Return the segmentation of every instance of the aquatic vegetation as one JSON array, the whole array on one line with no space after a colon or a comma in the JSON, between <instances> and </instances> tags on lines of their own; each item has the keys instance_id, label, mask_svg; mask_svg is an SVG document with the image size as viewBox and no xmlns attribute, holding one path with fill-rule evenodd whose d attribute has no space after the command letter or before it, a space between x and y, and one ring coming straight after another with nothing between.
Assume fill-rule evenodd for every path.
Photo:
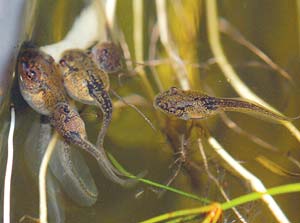
<instances>
[{"instance_id":1,"label":"aquatic vegetation","mask_svg":"<svg viewBox=\"0 0 300 223\"><path fill-rule=\"evenodd\" d=\"M63 174L55 176L62 182L64 190L74 182L68 194L78 203L85 202L95 205L88 208L81 208L70 202L65 205L72 214L65 211L49 213L49 219L61 215L67 221L92 222L98 219L120 222L156 222L163 218L171 222L190 221L217 222L221 217L228 221L248 221L263 222L276 220L282 222L297 221L299 217L292 199L284 203L271 196L280 193L299 191L298 185L268 191L266 184L278 185L291 182L291 176L297 176L298 145L300 140L299 120L287 118L299 115L298 102L298 66L292 63L298 54L296 29L279 25L293 18L294 13L280 13L289 3L272 3L272 7L279 10L276 17L265 8L265 2L250 1L233 3L225 2L217 4L215 0L199 1L175 1L170 4L163 0L153 2L133 1L131 5L124 1L111 1L103 7L95 2L83 9L81 5L70 4L68 10L73 16L63 19L66 2L39 18L44 18L55 15L55 27L44 27L45 21L39 20L31 39L41 46L40 50L52 56L63 68L66 88L69 96L77 101L74 105L59 99L49 100L56 105L53 125L59 130L59 124L73 119L86 129L66 125L79 134L75 137L69 132L60 132L65 138L82 139L88 135L90 142L98 141L96 149L103 148L114 155L109 157L120 177L128 176L136 181L135 177L124 170L122 166L131 173L146 169L150 172L146 179L137 179L151 187L139 184L135 194L129 189L115 188L113 183L97 174L94 161L72 154L70 180L63 181ZM62 140L57 143L55 158L49 165L53 172L63 170L68 176L69 166L64 164L67 156L75 148L69 147ZM39 122L36 113L17 114L17 120L22 126ZM108 89L112 89L128 103L127 98L148 118L147 122L138 116ZM112 41L123 49L122 55L111 53L100 47L102 42ZM260 210L246 203L258 199L265 203L264 216L259 215ZM46 115L53 113L52 106L44 108L40 100L36 99L36 110ZM53 199L58 194L52 193L48 201L53 208L57 208L60 201ZM67 56L78 53L80 61L74 64ZM47 28L56 30L53 35L41 35ZM228 33L229 20L238 32ZM280 124L276 125L255 118L260 116ZM121 82L116 74L120 71L134 74L122 76ZM21 134L24 138L38 136L25 131ZM35 79L35 73L26 72L29 79ZM251 199L246 195L250 190L254 191ZM20 68L29 69L31 65L23 64ZM228 23L220 22L220 17L225 17ZM92 172L86 175L81 167ZM32 213L25 214L36 215L36 209L32 208ZM130 99L130 95L137 95L142 101L135 97ZM142 206L142 211L136 212L136 208ZM20 150L30 145L20 145ZM240 113L252 114L254 118ZM222 37L220 31L228 36ZM121 211L116 214L117 206ZM48 185L52 190L55 185ZM28 98L32 95L22 94ZM95 197L99 194L98 203ZM177 218L171 219L170 214ZM16 202L22 208L22 203Z\"/></svg>"}]
</instances>

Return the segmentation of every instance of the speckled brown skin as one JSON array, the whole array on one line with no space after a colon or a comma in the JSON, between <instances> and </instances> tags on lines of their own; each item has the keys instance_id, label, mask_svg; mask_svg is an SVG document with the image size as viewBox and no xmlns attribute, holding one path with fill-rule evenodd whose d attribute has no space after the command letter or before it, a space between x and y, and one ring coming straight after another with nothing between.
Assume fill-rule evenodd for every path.
<instances>
[{"instance_id":1,"label":"speckled brown skin","mask_svg":"<svg viewBox=\"0 0 300 223\"><path fill-rule=\"evenodd\" d=\"M103 114L103 120L100 132L99 132L96 145L98 149L97 151L93 151L94 157L99 156L97 159L100 166L102 166L103 172L113 181L124 186L128 186L136 183L136 180L124 180L118 176L125 176L115 168L110 162L104 149L104 139L108 128L112 118L112 114L113 110L112 101L108 93L109 85L109 79L107 74L100 70L91 58L83 50L73 49L64 52L60 61L60 65L63 73L64 85L68 93L73 99L86 104L92 104L98 106L101 110ZM90 150L92 147L88 146L86 139L81 142L86 145L86 149ZM92 150L96 150L95 146Z\"/></svg>"},{"instance_id":2,"label":"speckled brown skin","mask_svg":"<svg viewBox=\"0 0 300 223\"><path fill-rule=\"evenodd\" d=\"M108 75L100 70L97 66L83 50L77 49L71 49L73 50L68 50L64 52L60 61L61 68L63 73L64 85L68 93L74 100L79 101L86 104L92 104L96 105L96 101L89 93L87 86L87 81L91 80L89 73L91 73L95 76L101 80L105 90L108 91L109 87L109 79Z\"/></svg>"},{"instance_id":3,"label":"speckled brown skin","mask_svg":"<svg viewBox=\"0 0 300 223\"><path fill-rule=\"evenodd\" d=\"M131 185L136 183L136 180L123 180L116 175L124 175L112 166L106 154L104 147L104 140L110 123L112 118L112 114L113 110L112 101L108 93L109 85L109 79L106 73L100 70L94 62L83 50L73 49L64 52L60 61L61 68L63 73L64 85L68 93L73 99L86 104L92 104L98 106L101 110L103 114L103 120L100 132L99 132L96 145L98 149L97 153L100 157L99 162L107 176L115 182L125 186ZM85 140L83 143L86 144Z\"/></svg>"},{"instance_id":4,"label":"speckled brown skin","mask_svg":"<svg viewBox=\"0 0 300 223\"><path fill-rule=\"evenodd\" d=\"M123 61L123 56L122 51L119 46L112 42L103 42L94 46L91 51L91 56L100 69L109 74L116 73L120 72L123 68L123 64L122 59Z\"/></svg>"},{"instance_id":5,"label":"speckled brown skin","mask_svg":"<svg viewBox=\"0 0 300 223\"><path fill-rule=\"evenodd\" d=\"M63 53L60 63L63 73L64 85L67 90L68 94L74 99L80 102L87 104L93 104L99 107L103 114L103 121L102 125L97 141L97 146L101 151L103 148L103 141L112 118L113 107L112 106L112 102L108 93L109 83L109 79L107 74L100 70L97 66L87 54L83 50L75 49L73 50L69 50Z\"/></svg>"},{"instance_id":6,"label":"speckled brown skin","mask_svg":"<svg viewBox=\"0 0 300 223\"><path fill-rule=\"evenodd\" d=\"M60 69L58 69L52 57L44 53L37 48L25 48L21 49L18 59L17 66L17 73L19 77L19 81L20 89L24 98L33 109L42 114L50 116L51 124L68 143L76 145L93 155L97 160L103 171L109 179L119 184L127 186L136 183L131 180L124 180L117 175L123 176L110 162L106 155L104 149L100 151L92 144L87 140L84 122L80 117L74 108L73 108L68 104L67 97L62 84ZM94 91L94 87L90 87L89 91ZM104 85L102 85L102 90L104 89ZM88 84L92 84L89 81Z\"/></svg>"},{"instance_id":7,"label":"speckled brown skin","mask_svg":"<svg viewBox=\"0 0 300 223\"><path fill-rule=\"evenodd\" d=\"M19 80L19 84L21 92L24 98L31 107L38 112L44 115L49 115L53 112L55 105L59 102L65 101L66 99L62 81L60 75L59 69L57 65L54 61L52 57L44 53L36 48L23 48L20 52L18 57L17 68L17 72Z\"/></svg>"},{"instance_id":8,"label":"speckled brown skin","mask_svg":"<svg viewBox=\"0 0 300 223\"><path fill-rule=\"evenodd\" d=\"M125 176L117 170L110 162L106 155L105 150L99 150L92 144L87 140L87 136L85 128L85 125L83 121L76 110L67 103L63 102L57 104L53 114L50 120L52 124L59 133L68 142L76 145L90 153L98 162L98 163L102 168L104 174L110 179L116 183L125 186L129 186L136 183L136 181L124 179L120 178L120 176Z\"/></svg>"},{"instance_id":9,"label":"speckled brown skin","mask_svg":"<svg viewBox=\"0 0 300 223\"><path fill-rule=\"evenodd\" d=\"M289 121L293 119L275 113L253 102L248 101L240 99L228 98L219 98L210 96L198 91L189 90L187 91L182 90L175 87L171 87L170 89L164 92L157 95L154 100L154 107L166 113L177 117L178 118L186 120L193 119L202 119L210 117L220 112L225 111L233 111L245 113L258 115L272 121Z\"/></svg>"}]
</instances>

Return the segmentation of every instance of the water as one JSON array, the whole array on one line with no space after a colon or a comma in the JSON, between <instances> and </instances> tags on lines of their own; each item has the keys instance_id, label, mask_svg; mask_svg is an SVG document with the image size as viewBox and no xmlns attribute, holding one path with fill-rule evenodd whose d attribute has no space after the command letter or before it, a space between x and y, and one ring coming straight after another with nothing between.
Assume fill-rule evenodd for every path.
<instances>
[{"instance_id":1,"label":"water","mask_svg":"<svg viewBox=\"0 0 300 223\"><path fill-rule=\"evenodd\" d=\"M288 71L294 80L292 85L273 70L257 67L246 67L247 62L255 60L261 62L258 58L223 34L222 39L227 56L247 85L261 97L289 116L295 116L300 113L298 102L300 93L299 62L299 53L296 6L292 1L274 1L271 6L269 1L256 1L219 1L219 14L235 25L246 38L261 49ZM196 140L201 130L197 129L189 131L190 122L167 120L165 115L155 113L141 79L137 76L122 79L123 86L119 86L118 77L111 77L112 88L122 95L138 94L146 98L148 104L139 107L153 122L159 128L165 126L165 133L154 132L136 112L129 108L115 109L112 122L104 145L125 168L135 174L148 169L147 178L164 184L172 172L169 167L174 161L173 150L178 150L182 133L189 135L188 150L188 157L202 169L187 167L180 172L172 186L213 200L224 201L213 182L209 180L205 172ZM49 177L49 187L57 198L49 196L49 203L53 204L53 211L49 214L55 223L64 218L66 222L137 222L170 211L202 205L195 201L167 191L160 199L149 186L143 184L127 189L114 184L103 176L96 163L87 153L82 153L98 188L99 198L92 207L82 207L69 198L64 188L50 172ZM291 178L279 176L264 168L255 161L255 156L264 155L290 171L299 172L296 166L289 161L285 154L289 151L296 159L300 159L299 144L284 127L241 114L230 114L231 118L242 128L271 143L278 148L280 152L274 152L262 148L244 137L228 129L218 117L199 122L209 128L211 134L218 139L233 157L242 161L244 166L259 177L267 187L290 183L299 181ZM33 149L39 117L24 101L18 91L18 84L14 82L11 91L17 112L17 125L15 139L15 154L12 195L12 222L16 222L24 215L38 216L37 159L38 154ZM201 63L212 57L207 40L205 28L204 8L199 3L183 2L182 8L178 1L168 6L169 26L173 40L182 58L188 62ZM38 1L36 11L36 21L31 38L37 45L42 46L54 43L62 39L68 32L74 21L88 1L55 1ZM194 89L212 89L215 95L222 97L233 97L237 96L216 65L211 65L208 70L188 68L188 74ZM222 167L222 162L208 145L204 143L211 170L223 184L231 199L250 191L240 178ZM132 1L118 1L117 12L117 21L129 45L130 53L134 52L132 17ZM10 99L8 94L1 106L1 138L0 157L1 179L3 179L7 129L9 120L8 107ZM240 209L249 221L258 222L274 222L274 219L265 206L258 202ZM276 197L278 202L293 223L300 220L298 209L299 194L295 193ZM144 23L145 55L149 52L150 33L155 19L155 2L145 2L147 11ZM98 109L90 107L83 114L88 130L89 139L94 142L100 127L100 121L90 114L95 114ZM168 64L157 68L159 76L165 89L173 85L178 85L172 69ZM155 79L151 75L150 70L146 69L152 87L156 91ZM236 219L232 212L223 214L227 220ZM161 47L158 47L158 57L166 57ZM28 157L32 159L33 169L27 161ZM13 62L8 70L14 70ZM295 125L299 128L299 121L295 121ZM179 13L189 11L185 16Z\"/></svg>"}]
</instances>

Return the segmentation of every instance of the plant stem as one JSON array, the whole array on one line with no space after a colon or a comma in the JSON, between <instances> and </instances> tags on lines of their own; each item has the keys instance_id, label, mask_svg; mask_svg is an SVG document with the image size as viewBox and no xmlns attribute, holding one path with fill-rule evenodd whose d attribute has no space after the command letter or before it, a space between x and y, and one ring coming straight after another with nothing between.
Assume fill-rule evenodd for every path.
<instances>
[{"instance_id":1,"label":"plant stem","mask_svg":"<svg viewBox=\"0 0 300 223\"><path fill-rule=\"evenodd\" d=\"M13 107L11 109L11 118L9 134L8 139L8 152L6 169L4 183L4 189L3 208L3 222L6 223L10 223L10 205L11 185L12 170L13 164L13 154L14 150L13 143L14 130L15 126L15 111Z\"/></svg>"},{"instance_id":2,"label":"plant stem","mask_svg":"<svg viewBox=\"0 0 300 223\"><path fill-rule=\"evenodd\" d=\"M224 75L234 89L240 96L254 101L273 111L282 115L281 113L259 97L255 93L251 91L245 83L240 79L235 71L231 65L228 61L223 50L222 45L220 39L219 31L218 16L216 0L206 0L207 21L208 35L209 43L214 56L222 71ZM291 123L286 121L280 121L282 125L284 125L300 143L300 133L298 129Z\"/></svg>"},{"instance_id":3,"label":"plant stem","mask_svg":"<svg viewBox=\"0 0 300 223\"><path fill-rule=\"evenodd\" d=\"M58 137L58 133L55 131L54 135L53 135L51 140L49 143L45 153L42 160L39 172L39 193L40 205L39 203L40 211L40 216L39 218L41 223L47 223L47 198L46 181L46 177L48 165L51 158L52 152L53 152L57 141L59 136Z\"/></svg>"}]
</instances>

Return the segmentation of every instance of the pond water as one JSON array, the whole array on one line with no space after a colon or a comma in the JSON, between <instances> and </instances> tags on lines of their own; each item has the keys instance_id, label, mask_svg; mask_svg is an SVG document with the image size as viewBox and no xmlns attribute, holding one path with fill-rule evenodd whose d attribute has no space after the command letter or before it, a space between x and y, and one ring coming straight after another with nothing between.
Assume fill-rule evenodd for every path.
<instances>
[{"instance_id":1,"label":"pond water","mask_svg":"<svg viewBox=\"0 0 300 223\"><path fill-rule=\"evenodd\" d=\"M300 159L299 143L285 127L243 114L228 114L241 128L271 144L277 151L268 150L228 128L219 116L207 120L195 121L193 129L190 122L178 121L156 111L152 105L153 96L145 83L142 75L126 75L119 78L117 75L110 76L111 88L124 97L131 95L139 96L138 107L153 123L159 131L154 131L140 115L130 107L116 105L112 122L105 140L105 148L130 172L136 174L146 170L146 178L165 184L173 173L174 162L178 159L182 135L188 139L186 145L189 163L184 164L171 186L211 200L224 201L216 186L207 176L197 143L197 137L202 137L211 170L216 176L231 199L251 191L250 187L237 175L230 170L205 141L205 134L198 133L209 131L211 135L218 139L231 155L262 180L266 188L299 181L288 176L281 176L265 168L254 159L259 156L263 156L292 172L300 172L299 168L289 159L287 153L297 160ZM261 61L258 57L226 35L221 38L226 55L242 79L252 90L287 116L294 117L300 114L299 98L300 94L299 58L300 50L299 23L296 1L275 1L233 0L231 1L218 1L219 15L231 23L244 35L246 39L259 48L290 74L292 81L287 80ZM50 169L48 178L49 208L49 222L138 222L166 212L200 206L200 202L167 191L160 197L153 187L141 183L131 188L124 188L111 182L103 175L94 159L88 153L80 152L87 165L78 160L78 169L88 168L98 191L98 198L93 205L85 206L71 199L72 193L67 193L68 183L58 180ZM16 222L24 215L38 217L38 186L37 177L42 148L36 148L40 130L40 116L28 106L20 94L16 78L10 82L16 56L12 49L13 58L5 74L1 74L0 83L0 171L0 187L2 193L6 154L9 117L8 108L11 101L15 104L17 119L15 137L15 155L12 188L12 222ZM203 64L213 57L207 38L205 5L203 1L167 1L168 21L171 36L180 56L186 63L187 73L193 89L204 90L220 97L238 97L215 63L199 68L188 64ZM58 42L64 38L83 9L90 5L90 1L76 0L47 0L36 2L35 15L29 18L24 16L20 33L15 32L21 42L29 35L32 42L39 46L49 45ZM116 21L118 28L122 31L132 57L136 58L135 51L133 5L135 1L126 0L117 2ZM144 1L143 28L143 48L145 61L151 53L151 40L153 36L153 28L157 20L155 1ZM265 205L259 201L241 206L239 211L250 222L275 222L274 218ZM83 108L81 104L77 103L78 110L83 110L82 116L86 124L89 140L95 142L101 123L96 107ZM292 222L300 221L298 206L300 194L294 193L275 197L279 204ZM155 68L164 90L174 85L179 86L174 69L168 61ZM144 72L155 95L159 88L152 68L146 67ZM154 45L157 59L166 58L167 54L161 43ZM230 222L237 217L229 210L224 215L224 219ZM1 93L2 86L9 86L10 90L6 90L3 99ZM121 39L120 32L113 32L117 40ZM300 129L300 120L295 120L294 125ZM100 39L105 39L106 33L99 33ZM99 24L103 25L104 17L99 17ZM2 220L2 194L0 215ZM33 28L31 35L25 32ZM8 28L0 22L2 28ZM32 22L32 27L25 23ZM111 95L114 101L118 100Z\"/></svg>"}]
</instances>

